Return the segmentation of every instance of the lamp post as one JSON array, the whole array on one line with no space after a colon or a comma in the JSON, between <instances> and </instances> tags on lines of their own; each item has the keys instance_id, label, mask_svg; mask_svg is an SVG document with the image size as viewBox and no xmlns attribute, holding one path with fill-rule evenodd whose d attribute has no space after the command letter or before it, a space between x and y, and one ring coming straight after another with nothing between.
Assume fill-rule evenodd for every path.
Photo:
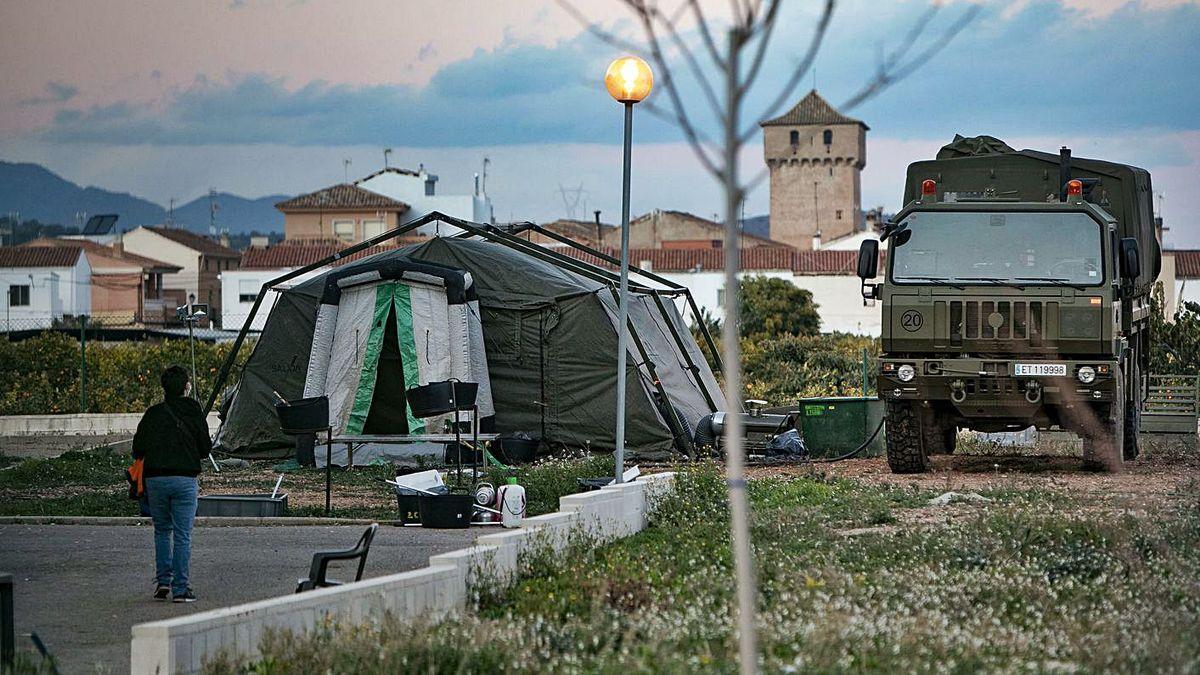
<instances>
[{"instance_id":1,"label":"lamp post","mask_svg":"<svg viewBox=\"0 0 1200 675\"><path fill-rule=\"evenodd\" d=\"M605 75L605 85L609 93L615 100L624 105L624 130L620 274L618 319L617 402L615 440L615 483L623 482L626 409L626 379L628 304L629 234L631 142L633 106L644 99L651 91L653 84L653 73L646 62L634 56L626 56L617 59L610 64Z\"/></svg>"}]
</instances>

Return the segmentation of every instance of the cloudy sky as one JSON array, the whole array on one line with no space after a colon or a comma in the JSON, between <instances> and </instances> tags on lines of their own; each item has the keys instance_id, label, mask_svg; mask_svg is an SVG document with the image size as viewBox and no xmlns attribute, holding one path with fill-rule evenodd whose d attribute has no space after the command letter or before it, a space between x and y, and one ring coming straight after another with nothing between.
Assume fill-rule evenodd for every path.
<instances>
[{"instance_id":1,"label":"cloudy sky","mask_svg":"<svg viewBox=\"0 0 1200 675\"><path fill-rule=\"evenodd\" d=\"M602 209L609 221L619 212L621 115L600 84L605 66L616 55L551 0L234 0L151 2L144 0L4 0L0 5L0 160L39 162L75 182L135 193L160 202L195 198L211 187L248 196L309 191L343 179L343 159L350 158L352 178L382 166L382 147L393 147L392 165L424 165L441 176L440 191L466 193L485 156L492 161L488 184L499 219L549 219L566 214L560 188L584 187L578 210ZM1067 143L1080 155L1130 162L1151 169L1169 227L1168 245L1200 247L1200 3L1196 0L988 0L973 23L939 54L882 94L849 113L870 124L863 206L898 207L905 164L930 156L956 133L996 135L1015 146L1051 150ZM945 0L930 18L927 0L845 0L840 4L815 68L795 94L796 100L814 84L835 106L849 99L919 20L928 24L916 47L928 47L975 2ZM719 193L672 126L643 113L636 120L633 211L670 207L710 216L719 208ZM808 45L819 3L814 0L786 0L773 47L745 113L757 119ZM575 4L615 34L637 37L634 25L615 0L580 0ZM759 139L742 156L745 176L762 168ZM703 96L681 73L681 83L703 126ZM766 212L767 190L761 186L748 198L747 215ZM712 19L719 23L729 2L709 0ZM694 26L684 25L684 39L695 41Z\"/></svg>"}]
</instances>

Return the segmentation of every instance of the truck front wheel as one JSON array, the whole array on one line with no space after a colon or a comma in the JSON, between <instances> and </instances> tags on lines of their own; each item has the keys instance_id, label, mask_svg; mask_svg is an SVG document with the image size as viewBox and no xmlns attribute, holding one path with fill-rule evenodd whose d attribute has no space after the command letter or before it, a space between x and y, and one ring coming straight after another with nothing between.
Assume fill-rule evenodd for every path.
<instances>
[{"instance_id":1,"label":"truck front wheel","mask_svg":"<svg viewBox=\"0 0 1200 675\"><path fill-rule=\"evenodd\" d=\"M1123 376L1119 369L1114 373L1115 389L1113 402L1107 406L1107 410L1101 409L1095 419L1089 420L1082 432L1084 464L1086 468L1115 472L1122 471L1125 445L1126 418L1124 385Z\"/></svg>"},{"instance_id":2,"label":"truck front wheel","mask_svg":"<svg viewBox=\"0 0 1200 675\"><path fill-rule=\"evenodd\" d=\"M901 474L925 472L928 468L921 422L922 412L917 403L889 401L886 404L886 443L888 464L893 473Z\"/></svg>"}]
</instances>

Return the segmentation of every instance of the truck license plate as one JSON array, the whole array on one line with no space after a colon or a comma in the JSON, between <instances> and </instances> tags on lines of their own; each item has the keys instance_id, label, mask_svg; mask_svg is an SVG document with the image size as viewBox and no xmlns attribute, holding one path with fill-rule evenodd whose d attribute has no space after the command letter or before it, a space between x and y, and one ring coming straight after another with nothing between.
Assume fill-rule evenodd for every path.
<instances>
[{"instance_id":1,"label":"truck license plate","mask_svg":"<svg viewBox=\"0 0 1200 675\"><path fill-rule=\"evenodd\" d=\"M1067 369L1065 364L1045 363L1014 363L1014 376L1032 376L1036 377L1045 376L1066 376Z\"/></svg>"}]
</instances>

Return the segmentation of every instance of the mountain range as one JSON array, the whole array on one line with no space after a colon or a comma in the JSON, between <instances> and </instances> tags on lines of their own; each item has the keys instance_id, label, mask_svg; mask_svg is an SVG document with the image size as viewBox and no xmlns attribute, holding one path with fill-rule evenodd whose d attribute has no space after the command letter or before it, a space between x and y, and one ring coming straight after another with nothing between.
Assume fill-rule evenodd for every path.
<instances>
[{"instance_id":1,"label":"mountain range","mask_svg":"<svg viewBox=\"0 0 1200 675\"><path fill-rule=\"evenodd\" d=\"M160 225L168 219L168 212L163 206L128 193L116 192L92 186L82 187L37 164L0 161L0 216L18 212L20 221L36 220L46 224L58 224L69 227L80 225L81 215L116 214L120 217L116 228L127 231L142 225ZM216 219L217 227L232 234L283 232L283 215L273 207L275 203L288 199L291 195L272 195L251 199L220 191L215 198L218 208ZM175 225L203 234L208 234L210 221L209 197L205 195L175 208L173 216Z\"/></svg>"}]
</instances>

